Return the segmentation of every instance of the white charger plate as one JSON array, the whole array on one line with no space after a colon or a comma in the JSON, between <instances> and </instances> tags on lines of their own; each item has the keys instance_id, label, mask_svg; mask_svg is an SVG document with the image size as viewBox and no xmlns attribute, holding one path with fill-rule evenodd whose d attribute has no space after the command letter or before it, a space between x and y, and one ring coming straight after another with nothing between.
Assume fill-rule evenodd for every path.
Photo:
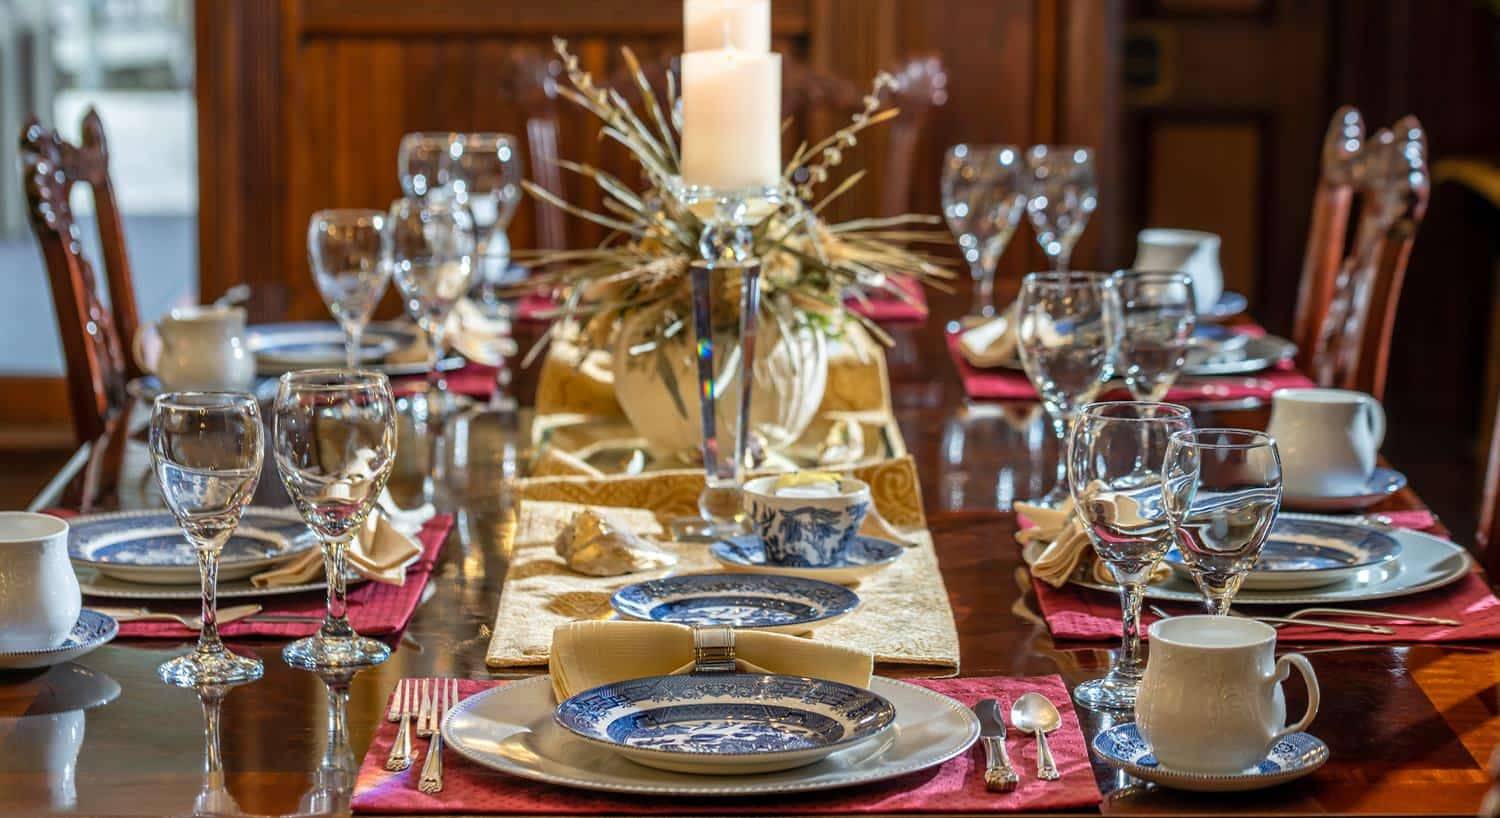
<instances>
[{"instance_id":1,"label":"white charger plate","mask_svg":"<svg viewBox=\"0 0 1500 818\"><path fill-rule=\"evenodd\" d=\"M103 576L138 584L191 584L196 588L199 577L196 554L172 514L164 510L139 510L82 515L69 519L69 556L75 568L90 569ZM317 538L294 509L250 507L244 510L239 524L220 555L218 574L221 582L243 579L319 547Z\"/></svg>"},{"instance_id":2,"label":"white charger plate","mask_svg":"<svg viewBox=\"0 0 1500 818\"><path fill-rule=\"evenodd\" d=\"M199 600L201 593L198 583L188 584L149 584L132 582L102 575L91 569L75 567L81 591L84 595L120 599L163 600ZM258 588L248 579L218 582L216 595L219 600L257 598L326 590L327 585L323 577L312 582L296 585ZM346 586L352 587L367 581L365 577L351 570L346 575Z\"/></svg>"},{"instance_id":3,"label":"white charger plate","mask_svg":"<svg viewBox=\"0 0 1500 818\"><path fill-rule=\"evenodd\" d=\"M979 724L972 711L946 696L906 683L881 677L874 677L869 689L890 701L897 708L895 727L810 765L752 776L675 773L639 765L610 750L577 737L555 723L551 678L544 676L498 686L461 701L442 722L442 735L449 748L476 764L521 778L588 790L659 795L706 796L738 796L826 790L896 778L940 764L966 751L978 737Z\"/></svg>"},{"instance_id":4,"label":"white charger plate","mask_svg":"<svg viewBox=\"0 0 1500 818\"><path fill-rule=\"evenodd\" d=\"M1281 605L1342 604L1410 596L1446 586L1464 578L1473 570L1474 561L1465 549L1455 543L1429 534L1401 529L1388 529L1344 517L1302 514L1282 514L1286 517L1349 523L1368 527L1394 537L1403 546L1400 555L1390 564L1374 567L1368 572L1330 585L1298 590L1242 590L1234 599L1235 605ZM1148 599L1197 604L1202 602L1202 594L1190 580L1175 576L1169 580L1149 586L1145 594ZM1074 576L1070 584L1118 595L1118 588ZM1023 552L1029 564L1041 550L1041 543L1034 543Z\"/></svg>"}]
</instances>

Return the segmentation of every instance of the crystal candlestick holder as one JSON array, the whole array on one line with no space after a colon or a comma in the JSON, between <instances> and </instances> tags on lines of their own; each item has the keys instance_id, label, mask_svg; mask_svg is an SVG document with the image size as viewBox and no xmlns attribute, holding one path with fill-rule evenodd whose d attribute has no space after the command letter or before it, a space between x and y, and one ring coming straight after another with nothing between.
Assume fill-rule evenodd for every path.
<instances>
[{"instance_id":1,"label":"crystal candlestick holder","mask_svg":"<svg viewBox=\"0 0 1500 818\"><path fill-rule=\"evenodd\" d=\"M699 243L700 259L690 269L697 374L705 487L699 498L700 517L674 521L673 530L678 538L716 539L744 532L741 490L748 442L760 290L760 265L753 257L753 227L772 215L785 199L781 187L774 186L729 190L686 184L677 179L669 187L671 194L704 224ZM717 294L729 291L721 276L739 275L739 321L731 336L715 338L714 300ZM718 407L727 401L733 429L721 429ZM716 359L716 345L724 347Z\"/></svg>"}]
</instances>

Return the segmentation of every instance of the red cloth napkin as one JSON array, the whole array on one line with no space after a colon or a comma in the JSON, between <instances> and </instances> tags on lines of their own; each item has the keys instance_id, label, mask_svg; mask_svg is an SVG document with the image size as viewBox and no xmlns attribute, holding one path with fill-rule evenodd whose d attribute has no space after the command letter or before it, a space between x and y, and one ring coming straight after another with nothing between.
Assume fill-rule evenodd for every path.
<instances>
[{"instance_id":1,"label":"red cloth napkin","mask_svg":"<svg viewBox=\"0 0 1500 818\"><path fill-rule=\"evenodd\" d=\"M1048 736L1062 779L1044 783L1035 778L1035 740L1010 730L1006 746L1022 782L1013 793L987 792L982 780L985 759L980 744L941 766L885 782L818 793L761 797L687 798L616 795L570 789L513 777L471 764L450 751L445 758L445 786L441 793L427 796L416 789L421 760L402 772L387 772L382 765L395 736L396 725L382 719L358 774L351 806L356 813L498 813L540 815L651 814L846 814L1015 812L1089 807L1101 802L1084 737L1064 682L1056 675L1030 678L992 677L913 681L971 706L982 698L996 698L1006 711L1011 701L1028 691L1042 692L1061 709L1062 727ZM462 681L459 690L465 696L493 687L494 682Z\"/></svg>"},{"instance_id":2,"label":"red cloth napkin","mask_svg":"<svg viewBox=\"0 0 1500 818\"><path fill-rule=\"evenodd\" d=\"M445 379L450 392L482 400L490 399L496 387L496 368L471 362L456 370L446 373ZM426 375L401 378L393 383L394 391L397 396L408 395L425 389L427 380Z\"/></svg>"},{"instance_id":3,"label":"red cloth napkin","mask_svg":"<svg viewBox=\"0 0 1500 818\"><path fill-rule=\"evenodd\" d=\"M1248 398L1269 398L1277 389L1316 386L1313 381L1295 369L1292 361L1285 361L1274 368L1257 374L1203 378L1183 378L1169 392L1165 400L1173 402L1192 402L1210 400L1230 400ZM1037 395L1025 372L1001 368L976 368L964 359L960 351L958 333L947 333L947 342L951 357L958 371L966 396L976 400L1035 400ZM1101 395L1100 400L1128 398L1128 391L1117 389ZM1265 333L1259 326L1249 325L1234 331L1255 336Z\"/></svg>"},{"instance_id":4,"label":"red cloth napkin","mask_svg":"<svg viewBox=\"0 0 1500 818\"><path fill-rule=\"evenodd\" d=\"M1457 626L1418 625L1364 618L1326 618L1354 623L1376 624L1394 629L1391 635L1345 632L1291 624L1278 629L1279 639L1290 642L1374 643L1451 642L1500 640L1500 602L1477 571L1457 583L1415 596L1350 606L1359 608L1453 619L1462 623ZM1032 583L1044 618L1055 639L1117 641L1121 633L1121 614L1118 596L1070 585L1058 589L1033 578ZM1436 520L1428 510L1384 512L1393 526L1419 530L1434 527ZM1148 605L1157 605L1173 615L1204 612L1200 607L1157 603L1148 599ZM1158 618L1148 610L1142 613L1143 630ZM1258 606L1253 610L1270 613L1275 609ZM1029 527L1029 522L1022 518L1022 527Z\"/></svg>"},{"instance_id":5,"label":"red cloth napkin","mask_svg":"<svg viewBox=\"0 0 1500 818\"><path fill-rule=\"evenodd\" d=\"M863 302L853 298L846 300L846 306L865 317L882 324L919 324L925 322L928 315L928 307L924 290L919 282L914 279L900 278L891 281L907 295L907 300L885 291L873 293ZM521 299L518 309L517 321L533 323L546 323L555 317L554 312L558 307L558 301L547 295L532 292Z\"/></svg>"},{"instance_id":6,"label":"red cloth napkin","mask_svg":"<svg viewBox=\"0 0 1500 818\"><path fill-rule=\"evenodd\" d=\"M357 633L368 636L386 636L401 633L410 621L432 572L437 556L453 524L451 515L438 515L429 520L417 535L424 552L408 569L405 583L399 586L366 581L351 588L348 595L350 621ZM242 620L221 627L220 632L225 639L249 637L298 638L316 633L319 622L251 622ZM322 591L258 598L254 600L264 605L261 615L323 616L327 598ZM189 639L198 635L175 622L139 621L119 624L119 637L134 638ZM200 612L196 602L170 605L153 603L150 608L192 615ZM118 605L134 607L140 605L140 600L91 597ZM220 607L237 604L240 600L220 600Z\"/></svg>"}]
</instances>

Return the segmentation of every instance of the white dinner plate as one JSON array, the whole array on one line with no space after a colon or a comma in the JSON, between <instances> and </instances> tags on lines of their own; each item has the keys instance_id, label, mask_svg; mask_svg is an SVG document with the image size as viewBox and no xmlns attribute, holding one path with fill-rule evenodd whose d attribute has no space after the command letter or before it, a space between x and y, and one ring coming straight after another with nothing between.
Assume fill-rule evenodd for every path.
<instances>
[{"instance_id":1,"label":"white dinner plate","mask_svg":"<svg viewBox=\"0 0 1500 818\"><path fill-rule=\"evenodd\" d=\"M258 374L263 377L278 377L284 372L302 369L346 366L344 332L335 322L288 322L251 325L247 330L247 345L256 356ZM385 362L386 356L420 342L419 331L415 328L389 324L370 324L364 331L361 343L361 365L394 376L425 374L428 368L425 360L394 363ZM450 355L438 362L438 369L446 371L463 366L462 356Z\"/></svg>"},{"instance_id":2,"label":"white dinner plate","mask_svg":"<svg viewBox=\"0 0 1500 818\"><path fill-rule=\"evenodd\" d=\"M606 748L574 736L556 723L553 713L556 706L549 677L543 676L494 687L460 702L442 722L442 736L453 751L479 765L526 779L588 790L659 795L724 796L788 793L831 789L895 778L940 764L966 751L978 737L979 725L972 711L950 698L913 685L880 677L873 678L869 689L892 702L898 714L893 728L808 766L751 776L675 773L639 765Z\"/></svg>"},{"instance_id":3,"label":"white dinner plate","mask_svg":"<svg viewBox=\"0 0 1500 818\"><path fill-rule=\"evenodd\" d=\"M75 566L81 592L86 595L119 599L160 600L200 600L201 592L198 584L149 584L132 582L102 575L91 569ZM326 580L320 576L316 581L298 585L258 588L248 579L219 582L217 586L218 600L257 598L326 590ZM364 577L350 570L346 575L346 585L351 587L366 581Z\"/></svg>"},{"instance_id":4,"label":"white dinner plate","mask_svg":"<svg viewBox=\"0 0 1500 818\"><path fill-rule=\"evenodd\" d=\"M68 552L74 567L94 570L98 574L136 584L191 584L197 588L199 577L197 555L174 516L165 510L140 510L83 515L69 519ZM320 546L317 538L293 508L246 508L234 533L224 545L217 572L221 582L244 579Z\"/></svg>"},{"instance_id":5,"label":"white dinner plate","mask_svg":"<svg viewBox=\"0 0 1500 818\"><path fill-rule=\"evenodd\" d=\"M1462 579L1473 570L1473 559L1465 549L1450 541L1428 534L1413 531L1369 526L1396 539L1403 546L1400 555L1386 566L1379 566L1364 574L1332 584L1314 588L1295 590L1243 590L1233 598L1236 605L1280 605L1343 604L1408 596L1440 588ZM1202 594L1191 581L1174 575L1171 579L1149 586L1145 595L1149 599L1196 604L1202 601ZM1070 583L1112 594L1118 594L1118 588L1074 576ZM1353 523L1352 518L1302 514L1284 514L1285 517ZM1041 552L1042 543L1034 543L1024 551L1028 562Z\"/></svg>"}]
</instances>

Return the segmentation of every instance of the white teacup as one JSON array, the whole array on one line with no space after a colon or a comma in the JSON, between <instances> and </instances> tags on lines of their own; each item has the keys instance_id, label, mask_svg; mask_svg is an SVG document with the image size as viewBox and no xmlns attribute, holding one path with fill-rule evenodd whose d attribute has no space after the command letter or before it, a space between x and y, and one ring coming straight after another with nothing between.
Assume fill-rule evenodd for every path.
<instances>
[{"instance_id":1,"label":"white teacup","mask_svg":"<svg viewBox=\"0 0 1500 818\"><path fill-rule=\"evenodd\" d=\"M1199 314L1210 312L1223 293L1223 282L1219 259L1220 236L1213 233L1193 230L1158 228L1140 230L1136 257L1131 269L1144 270L1177 271L1187 274L1193 282L1194 298Z\"/></svg>"},{"instance_id":2,"label":"white teacup","mask_svg":"<svg viewBox=\"0 0 1500 818\"><path fill-rule=\"evenodd\" d=\"M1162 766L1177 771L1216 774L1236 773L1254 768L1280 738L1304 730L1314 720L1320 701L1319 686L1310 662L1298 653L1274 659L1276 631L1263 623L1237 617L1198 615L1163 619L1150 626L1150 654L1135 708L1139 731ZM1294 667L1301 673L1308 691L1308 710L1296 724L1287 726L1281 683Z\"/></svg>"},{"instance_id":3,"label":"white teacup","mask_svg":"<svg viewBox=\"0 0 1500 818\"><path fill-rule=\"evenodd\" d=\"M49 515L26 512L0 512L0 652L45 650L56 647L66 639L77 622L81 609L80 589L68 557L67 547L68 525L64 520Z\"/></svg>"},{"instance_id":4,"label":"white teacup","mask_svg":"<svg viewBox=\"0 0 1500 818\"><path fill-rule=\"evenodd\" d=\"M168 390L245 391L254 383L257 362L246 341L246 312L242 307L209 306L175 308L156 323L142 325L132 343L133 356L142 370L154 373ZM147 354L152 329L159 338L157 354Z\"/></svg>"},{"instance_id":5,"label":"white teacup","mask_svg":"<svg viewBox=\"0 0 1500 818\"><path fill-rule=\"evenodd\" d=\"M1277 441L1282 460L1285 494L1302 497L1337 497L1366 493L1386 428L1386 418L1380 403L1371 396L1357 391L1319 388L1295 388L1275 391L1268 431Z\"/></svg>"}]
</instances>

